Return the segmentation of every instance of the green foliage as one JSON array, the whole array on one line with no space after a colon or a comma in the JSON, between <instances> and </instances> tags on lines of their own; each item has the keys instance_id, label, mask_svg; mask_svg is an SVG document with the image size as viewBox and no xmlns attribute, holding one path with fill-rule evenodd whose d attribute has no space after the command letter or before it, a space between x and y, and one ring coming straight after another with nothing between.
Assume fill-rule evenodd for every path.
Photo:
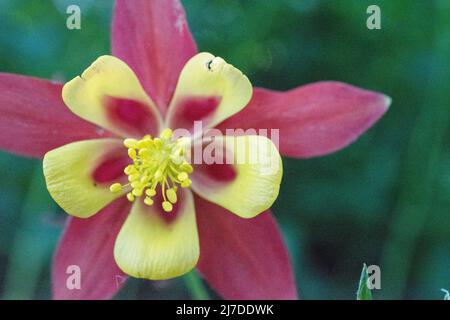
<instances>
[{"instance_id":1,"label":"green foliage","mask_svg":"<svg viewBox=\"0 0 450 320\"><path fill-rule=\"evenodd\" d=\"M369 275L368 274L367 266L364 262L358 286L357 295L357 300L372 300L372 295L371 291L368 286L368 279Z\"/></svg>"}]
</instances>

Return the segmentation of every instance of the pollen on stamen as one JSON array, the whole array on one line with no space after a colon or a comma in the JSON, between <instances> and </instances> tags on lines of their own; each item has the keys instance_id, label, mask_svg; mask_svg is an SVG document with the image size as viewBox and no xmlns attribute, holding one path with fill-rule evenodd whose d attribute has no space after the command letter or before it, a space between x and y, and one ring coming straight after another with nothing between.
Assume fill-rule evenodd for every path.
<instances>
[{"instance_id":1,"label":"pollen on stamen","mask_svg":"<svg viewBox=\"0 0 450 320\"><path fill-rule=\"evenodd\" d=\"M124 168L124 173L127 175L129 183L122 185L119 183L113 183L110 187L110 192L117 193L123 190L127 192L127 199L131 202L142 196L144 197L144 203L149 206L154 204L153 198L156 194L157 187L160 188L163 200L161 204L162 208L165 212L172 212L173 206L178 200L177 194L178 186L185 188L191 186L191 181L189 177L193 170L192 166L188 162L185 153L185 146L182 139L173 139L173 133L171 129L166 129L161 132L159 136L153 139L150 135L146 135L140 140L128 138L122 142L127 149L128 155L133 163Z\"/></svg>"},{"instance_id":2,"label":"pollen on stamen","mask_svg":"<svg viewBox=\"0 0 450 320\"><path fill-rule=\"evenodd\" d=\"M172 203L171 203L168 201L164 201L163 203L162 201L162 206L164 211L169 212L171 212L173 210L173 206Z\"/></svg>"},{"instance_id":3,"label":"pollen on stamen","mask_svg":"<svg viewBox=\"0 0 450 320\"><path fill-rule=\"evenodd\" d=\"M119 183L115 183L110 186L110 191L114 193L117 193L121 191L122 189L122 185Z\"/></svg>"}]
</instances>

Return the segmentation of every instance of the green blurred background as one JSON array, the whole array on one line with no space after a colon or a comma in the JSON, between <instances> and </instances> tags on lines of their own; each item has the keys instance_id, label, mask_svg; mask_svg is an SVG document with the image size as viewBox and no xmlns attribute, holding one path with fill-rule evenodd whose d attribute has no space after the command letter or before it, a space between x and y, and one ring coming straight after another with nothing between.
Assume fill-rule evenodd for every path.
<instances>
[{"instance_id":1,"label":"green blurred background","mask_svg":"<svg viewBox=\"0 0 450 320\"><path fill-rule=\"evenodd\" d=\"M329 156L304 160L285 159L285 172L280 196L273 208L283 230L293 260L300 296L305 299L354 299L362 263L381 265L381 289L373 292L374 299L442 299L440 288L450 288L450 149L449 141L450 93L450 0L418 1L289 0L269 1L216 1L183 0L189 23L200 50L224 57L248 75L255 85L276 89L288 89L302 84L327 79L338 80L385 93L393 98L391 109L370 131L350 147ZM100 55L109 53L109 35L112 7L111 0L0 0L0 71L63 80L72 79ZM0 299L50 299L50 264L53 251L61 231L65 215L49 198L43 180L40 161L27 159L0 151ZM127 299L172 299L193 297L187 278L161 282L131 280L117 297ZM78 4L82 12L82 30L66 29L66 9L69 4ZM382 30L368 30L366 8L372 4L381 6Z\"/></svg>"}]
</instances>

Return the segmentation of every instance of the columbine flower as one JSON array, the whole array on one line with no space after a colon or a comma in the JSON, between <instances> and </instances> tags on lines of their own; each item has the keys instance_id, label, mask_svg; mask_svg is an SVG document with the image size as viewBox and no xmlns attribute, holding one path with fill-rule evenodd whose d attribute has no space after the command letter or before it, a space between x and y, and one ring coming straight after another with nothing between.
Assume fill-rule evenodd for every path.
<instances>
[{"instance_id":1,"label":"columbine flower","mask_svg":"<svg viewBox=\"0 0 450 320\"><path fill-rule=\"evenodd\" d=\"M277 149L269 139L262 136L216 136L209 149L214 149L214 159L201 159L200 163L218 159L220 163L199 165L195 170L190 163L190 148L198 144L202 147L204 143L197 132L192 132L192 138L185 136L175 137L171 128L183 128L186 132L194 129L193 120L201 122L203 129L214 126L242 109L251 99L252 87L246 76L223 60L208 53L199 53L190 59L183 68L164 120L152 99L146 94L132 70L123 61L111 56L100 57L80 76L67 83L62 90L62 97L67 106L78 116L98 125L111 133L112 137L74 142L48 152L44 157L43 166L48 190L56 202L70 215L81 218L90 218L117 198L126 197L133 205L115 241L114 258L121 270L134 277L156 280L172 278L186 273L196 265L200 255L193 190L200 197L218 205L243 218L252 218L270 208L277 196L282 175L281 160ZM249 153L256 153L259 158L250 163ZM270 171L261 167L272 163L278 164ZM228 162L223 161L217 153L228 155Z\"/></svg>"},{"instance_id":2,"label":"columbine flower","mask_svg":"<svg viewBox=\"0 0 450 320\"><path fill-rule=\"evenodd\" d=\"M55 256L52 277L55 298L109 298L118 291L126 274L149 279L163 279L181 275L195 266L215 290L227 299L296 298L295 284L287 252L269 208L277 196L282 168L262 176L258 163L199 165L190 165L188 153L194 142L174 136L171 129L184 128L192 133L194 120L201 120L205 128L234 129L280 129L280 151L283 155L302 158L323 155L337 150L349 144L381 117L391 101L386 96L337 82L322 82L300 87L284 93L255 88L253 92L247 77L222 59L206 53L198 54L179 1L117 1L114 11L112 42L112 56L102 56L81 75L63 86L43 80L8 74L0 74L0 148L23 155L41 157L45 154L44 169L48 189L58 204L71 215ZM271 163L279 161L278 151L267 139L260 136L219 137L217 141L233 141L238 147L231 152L235 158L250 145L271 145L262 156ZM77 265L81 270L81 290L70 290L66 287L67 267Z\"/></svg>"}]
</instances>

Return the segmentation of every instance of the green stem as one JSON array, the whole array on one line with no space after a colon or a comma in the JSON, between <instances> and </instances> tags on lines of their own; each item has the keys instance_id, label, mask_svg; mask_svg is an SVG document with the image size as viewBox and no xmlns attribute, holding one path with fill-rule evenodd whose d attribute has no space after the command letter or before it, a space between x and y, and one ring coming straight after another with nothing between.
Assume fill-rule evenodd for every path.
<instances>
[{"instance_id":1,"label":"green stem","mask_svg":"<svg viewBox=\"0 0 450 320\"><path fill-rule=\"evenodd\" d=\"M210 298L206 288L205 287L201 279L198 274L195 270L194 270L184 276L184 278L185 284L189 291L192 298L192 299L197 300L209 300Z\"/></svg>"}]
</instances>

